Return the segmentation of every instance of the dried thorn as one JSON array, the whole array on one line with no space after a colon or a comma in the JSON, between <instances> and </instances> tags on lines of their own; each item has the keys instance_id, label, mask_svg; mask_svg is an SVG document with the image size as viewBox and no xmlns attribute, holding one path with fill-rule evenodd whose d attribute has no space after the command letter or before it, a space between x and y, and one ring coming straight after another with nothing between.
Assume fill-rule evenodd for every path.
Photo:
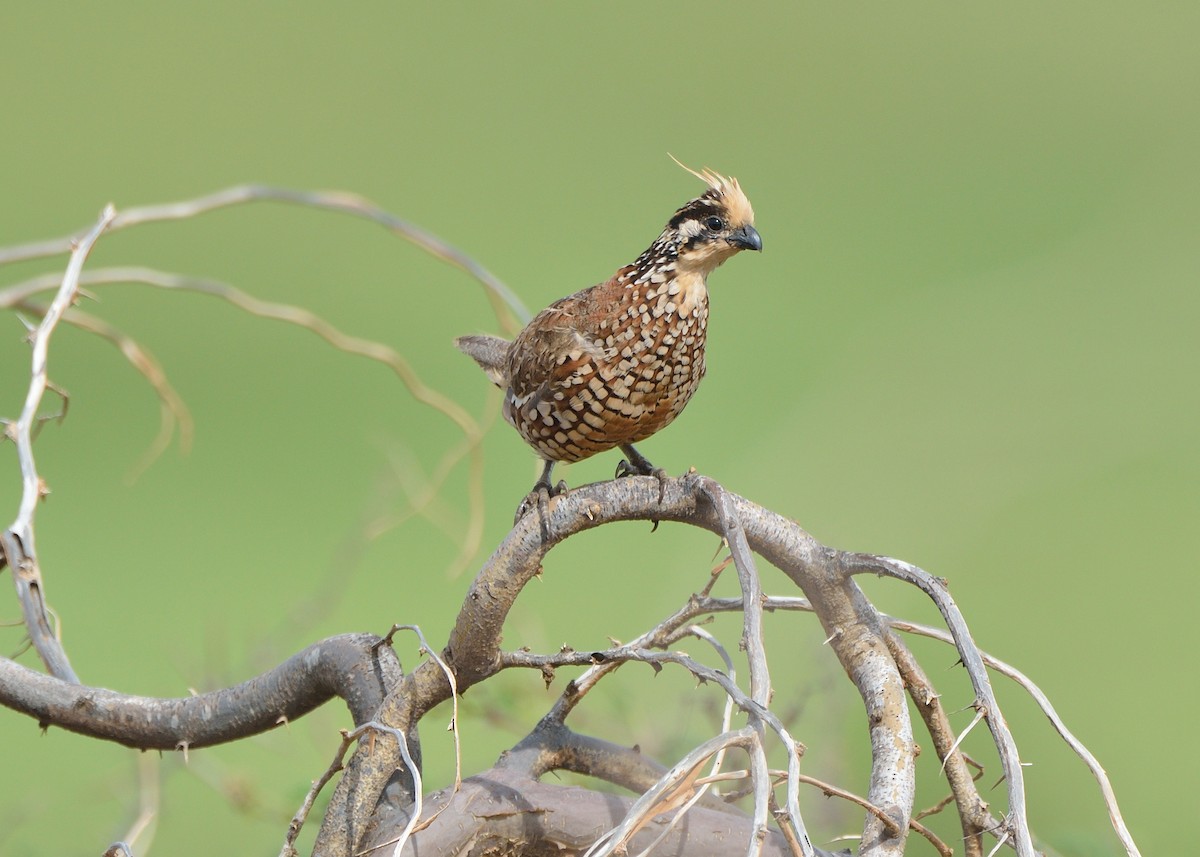
<instances>
[{"instance_id":1,"label":"dried thorn","mask_svg":"<svg viewBox=\"0 0 1200 857\"><path fill-rule=\"evenodd\" d=\"M988 853L987 857L994 857L1008 841L1011 835L1011 831L1006 831L1003 836L1000 837L999 840L993 849Z\"/></svg>"},{"instance_id":2,"label":"dried thorn","mask_svg":"<svg viewBox=\"0 0 1200 857\"><path fill-rule=\"evenodd\" d=\"M714 553L711 561L715 561L722 551L727 550L729 546L728 539L722 536L718 547ZM722 568L729 563L729 558L722 564Z\"/></svg>"},{"instance_id":3,"label":"dried thorn","mask_svg":"<svg viewBox=\"0 0 1200 857\"><path fill-rule=\"evenodd\" d=\"M183 755L185 764L187 764L189 760L189 752L190 742L186 741L180 741L175 746L175 751L181 751Z\"/></svg>"},{"instance_id":4,"label":"dried thorn","mask_svg":"<svg viewBox=\"0 0 1200 857\"><path fill-rule=\"evenodd\" d=\"M954 755L960 745L974 728L986 715L986 709L980 705L976 714L969 725L959 734L945 755L940 768L939 774L944 773L948 759Z\"/></svg>"}]
</instances>

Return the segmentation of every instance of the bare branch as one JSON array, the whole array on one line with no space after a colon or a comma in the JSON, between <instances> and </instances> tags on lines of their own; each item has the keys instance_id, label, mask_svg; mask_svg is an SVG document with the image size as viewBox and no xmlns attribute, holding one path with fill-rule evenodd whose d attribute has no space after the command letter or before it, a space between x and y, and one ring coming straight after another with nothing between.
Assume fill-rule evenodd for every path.
<instances>
[{"instance_id":1,"label":"bare branch","mask_svg":"<svg viewBox=\"0 0 1200 857\"><path fill-rule=\"evenodd\" d=\"M115 210L110 204L104 210L99 219L81 238L70 245L70 258L57 292L31 337L32 354L30 383L23 408L16 422L6 427L6 432L15 442L22 481L22 494L16 519L0 537L0 544L7 564L11 570L30 638L47 668L62 680L78 683L77 678L60 643L50 630L45 602L44 587L36 551L34 529L34 512L47 489L36 468L32 445L32 434L41 402L48 385L48 353L50 338L62 316L75 300L84 263L96 242L117 216Z\"/></svg>"},{"instance_id":2,"label":"bare branch","mask_svg":"<svg viewBox=\"0 0 1200 857\"><path fill-rule=\"evenodd\" d=\"M817 787L828 796L838 797L862 807L877 817L880 822L893 831L894 836L900 832L894 829L895 822L884 810L875 806L865 799L853 793L808 775L798 775L798 780L803 783ZM952 857L953 851L950 847L927 828L914 819L910 819L909 827L927 839L943 857Z\"/></svg>"},{"instance_id":3,"label":"bare branch","mask_svg":"<svg viewBox=\"0 0 1200 857\"><path fill-rule=\"evenodd\" d=\"M160 426L158 434L145 453L129 474L131 481L146 470L168 447L176 425L179 429L181 447L185 452L191 448L194 434L194 424L187 405L171 384L158 360L135 340L104 320L72 308L63 316L65 322L98 336L114 345L151 387L160 401Z\"/></svg>"},{"instance_id":4,"label":"bare branch","mask_svg":"<svg viewBox=\"0 0 1200 857\"><path fill-rule=\"evenodd\" d=\"M477 852L531 853L524 847L552 845L563 853L582 853L595 841L596 831L608 828L614 813L625 814L634 802L620 796L538 782L517 771L494 768L464 780L462 789L452 797L448 789L428 796L423 812L426 817L439 813L437 820L421 833L419 851L410 843L404 854L463 854ZM687 824L676 827L660 845L663 854L686 854L690 857L727 857L729 842L746 841L751 829L751 820L741 816L698 808L690 811ZM380 824L356 853L365 857L376 857L395 844L389 830L407 824L407 813L400 810ZM644 849L669 822L653 816L628 843L630 854ZM772 830L764 842L763 857L790 857L784 837ZM816 857L835 857L831 853L815 849Z\"/></svg>"},{"instance_id":5,"label":"bare branch","mask_svg":"<svg viewBox=\"0 0 1200 857\"><path fill-rule=\"evenodd\" d=\"M987 720L1005 775L1013 842L1019 857L1036 857L1028 824L1023 773L1017 747L996 700L981 654L974 642L964 618L950 595L945 583L912 564L899 560L862 554L844 554L844 567L849 574L869 573L901 580L918 587L935 603L947 624L976 694L975 706L978 714Z\"/></svg>"},{"instance_id":6,"label":"bare branch","mask_svg":"<svg viewBox=\"0 0 1200 857\"><path fill-rule=\"evenodd\" d=\"M450 686L452 713L449 729L453 737L455 760L455 772L454 787L455 791L461 784L462 779L461 760L461 748L459 730L458 690L454 674L438 654L433 650L419 626L407 624L394 624L381 643L392 646L394 635L403 629L415 633L421 644L420 653L428 655L441 671Z\"/></svg>"},{"instance_id":7,"label":"bare branch","mask_svg":"<svg viewBox=\"0 0 1200 857\"><path fill-rule=\"evenodd\" d=\"M719 735L698 746L677 763L653 786L635 800L620 823L594 842L583 857L607 857L617 851L624 850L627 843L648 824L651 818L676 807L670 802L682 790L689 793L702 765L718 751L737 746L749 751L753 743L754 731L748 727ZM751 837L759 828L757 817Z\"/></svg>"},{"instance_id":8,"label":"bare branch","mask_svg":"<svg viewBox=\"0 0 1200 857\"><path fill-rule=\"evenodd\" d=\"M342 730L342 741L330 764L319 778L313 782L304 799L289 825L279 857L296 857L297 852L295 844L319 793L335 775L344 769L344 758L349 749L357 741L357 736L346 730Z\"/></svg>"},{"instance_id":9,"label":"bare branch","mask_svg":"<svg viewBox=\"0 0 1200 857\"><path fill-rule=\"evenodd\" d=\"M362 196L339 192L308 192L258 185L229 187L206 196L178 202L124 209L112 220L110 232L149 222L187 219L217 209L260 201L280 202L344 213L373 221L432 255L463 271L483 285L504 330L511 333L518 329L513 317L522 323L529 318L529 313L510 289L471 257L427 231L382 209ZM0 265L37 258L43 258L70 252L78 239L76 235L67 237L0 249ZM0 291L0 306L4 305L4 294Z\"/></svg>"},{"instance_id":10,"label":"bare branch","mask_svg":"<svg viewBox=\"0 0 1200 857\"><path fill-rule=\"evenodd\" d=\"M80 284L94 286L122 283L138 283L164 289L200 293L221 299L249 314L290 324L309 330L340 351L372 360L389 368L418 402L430 406L450 419L464 435L464 445L448 454L439 472L446 471L465 454L471 457L467 532L459 542L459 551L452 564L455 569L463 567L477 551L483 531L482 454L479 448L483 433L478 423L457 402L425 384L406 359L395 349L381 343L346 334L310 310L295 306L261 300L227 283L205 278L191 277L145 267L132 266L103 268L83 273ZM0 293L0 307L6 299L14 305L24 306L28 295L46 289L50 279L43 277L18 284ZM165 403L170 405L173 413L179 413L179 401L161 374L155 375L143 371ZM91 327L119 344L129 339L115 339L111 330L102 332L94 322ZM126 352L134 366L142 367Z\"/></svg>"},{"instance_id":11,"label":"bare branch","mask_svg":"<svg viewBox=\"0 0 1200 857\"><path fill-rule=\"evenodd\" d=\"M521 520L491 557L468 590L443 657L456 674L460 692L491 675L501 666L500 635L507 614L523 587L540 571L543 558L554 545L575 533L615 520L678 520L700 526L724 536L725 524L711 503L712 489L698 477L688 476L662 484L656 479L633 477L581 488L551 500L544 516L532 513ZM825 608L821 616L828 630L840 630L834 646L867 702L872 730L873 762L872 787L867 796L906 830L912 807L915 748L908 719L902 682L889 655L878 615L838 565L839 553L820 545L793 523L733 495L728 495L749 545L793 577L812 596L816 591ZM378 719L401 729L448 696L449 686L424 663L407 677L383 705ZM368 757L359 751L351 762L355 788L377 796L400 760L377 753ZM870 817L866 828L874 836L872 847L902 848L903 840L889 840L889 830ZM745 706L779 733L778 721L760 706ZM670 660L675 654L647 653L646 660ZM335 854L342 846L321 838L322 845ZM333 799L349 800L349 792ZM365 796L352 800L360 806ZM723 678L704 676L719 683Z\"/></svg>"},{"instance_id":12,"label":"bare branch","mask_svg":"<svg viewBox=\"0 0 1200 857\"><path fill-rule=\"evenodd\" d=\"M1140 857L1140 852L1126 825L1119 807L1112 784L1100 763L1090 751L1070 730L1040 687L1018 669L1001 660L981 651L980 656L988 667L1018 683L1034 700L1051 722L1054 728L1073 751L1083 760L1099 786L1114 829L1126 853L1132 857ZM888 623L896 629L936 639L955 646L955 637L943 630L887 616Z\"/></svg>"},{"instance_id":13,"label":"bare branch","mask_svg":"<svg viewBox=\"0 0 1200 857\"><path fill-rule=\"evenodd\" d=\"M31 670L6 659L0 659L0 704L35 718L43 728L54 726L139 749L182 750L212 745L260 733L297 718L336 696L345 700L357 724L371 719L387 691L400 680L402 673L396 656L390 648L378 646L379 638L368 634L349 634L326 639L303 650L275 668L236 687L178 699L162 699L133 696L109 690L77 685Z\"/></svg>"},{"instance_id":14,"label":"bare branch","mask_svg":"<svg viewBox=\"0 0 1200 857\"><path fill-rule=\"evenodd\" d=\"M719 520L723 539L728 546L737 571L743 596L743 610L744 622L742 644L746 651L750 667L751 697L762 706L768 705L773 693L771 686L763 636L762 613L762 588L756 566L732 498L718 483L705 477L697 477L698 486L707 496Z\"/></svg>"},{"instance_id":15,"label":"bare branch","mask_svg":"<svg viewBox=\"0 0 1200 857\"><path fill-rule=\"evenodd\" d=\"M1019 669L980 649L980 655L986 667L1013 680L1031 696L1069 747L1082 759L1099 785L1114 828L1129 857L1140 857L1140 852L1125 823L1110 780L1098 760L1065 724L1044 691ZM893 650L920 711L936 709L938 720L944 720L945 715L931 686L906 648L893 646ZM955 788L955 797L960 799L960 814L982 831L987 830L1002 836L1001 824L987 812L987 806L970 783L979 778L966 771L964 766L961 773L969 785ZM934 639L955 647L955 637L945 630L882 614L881 619L893 629ZM690 602L688 614L692 618L711 612L723 612L741 609L741 599L697 598ZM955 735L947 722L941 725L927 719L940 759L946 759ZM773 596L764 600L765 610L796 610L814 612L809 599ZM949 777L967 758L956 753L958 763L953 759L944 767ZM974 853L968 844L968 855Z\"/></svg>"},{"instance_id":16,"label":"bare branch","mask_svg":"<svg viewBox=\"0 0 1200 857\"><path fill-rule=\"evenodd\" d=\"M281 853L289 854L320 790L346 765L317 838L318 853L348 857L365 841L398 855L420 846L443 853L486 849L489 834L520 850L504 819L472 809L472 798L522 818L529 838L532 817L578 803L564 789L550 792L532 778L554 769L577 770L640 790L614 828L613 814L578 847L564 826L546 839L560 849L601 857L620 852L645 857L658 846L706 854L687 837L718 818L745 843L747 857L789 852L795 857L824 854L810 843L799 809L799 786L808 782L864 807L865 817L859 853L899 857L911 828L925 835L943 856L951 850L913 817L916 749L905 693L912 697L933 739L963 825L967 857L982 857L982 833L993 833L1022 857L1034 857L1019 755L993 692L987 668L1000 669L975 643L944 582L905 562L826 548L793 523L729 492L695 471L678 480L634 478L582 488L547 501L517 524L474 579L442 654L436 654L416 626L396 625L385 639L348 635L319 643L262 676L223 691L177 700L149 699L80 686L53 629L34 543L34 511L49 489L36 469L32 449L46 392L55 390L46 368L49 337L62 320L112 341L155 389L161 403L161 428L152 453L168 445L176 420L188 435L188 412L155 360L119 329L71 308L84 285L127 281L212 295L252 314L305 327L338 349L387 364L416 400L442 411L463 433L424 486L408 490L411 510L436 520L435 494L459 461L470 455L470 521L455 564L468 563L482 537L481 426L453 400L425 385L397 350L344 333L304 308L260 300L228 284L139 267L82 271L89 252L103 232L145 223L186 218L229 206L265 200L319 208L369 219L475 277L483 285L503 327L511 332L528 314L507 288L462 252L358 196L245 186L182 202L116 212L110 205L96 224L79 237L0 250L0 264L70 252L65 275L41 277L0 290L0 308L22 309L41 320L31 328L31 381L19 419L4 426L17 448L23 488L17 518L0 536L0 564L11 567L31 638L51 676L0 659L0 702L50 724L135 747L184 750L248 735L298 717L335 694L346 699L357 725L295 815ZM549 655L501 650L501 631L516 600L554 545L585 529L622 520L680 521L718 533L738 574L742 598L721 600L708 596L723 563L700 595L632 643L600 652L562 651ZM763 632L764 612L775 609L810 609L819 617L828 644L863 698L873 762L865 798L800 774L802 749L771 709L772 690ZM720 732L667 770L631 750L571 732L564 720L602 677L629 661L680 666L726 693ZM461 779L457 695L508 667L540 668L548 686L557 667L586 666L533 731L482 778ZM975 719L956 737L931 682L892 629L917 630L877 612L853 580L863 572L891 577L919 588L937 604L946 624L975 690ZM452 699L456 768L454 788L425 800L416 725L433 706ZM980 797L958 746L977 722L986 720L1004 770L1009 813L996 820ZM754 814L747 820L707 795L730 746L745 751ZM692 620L715 609L740 609L749 689L740 688L730 653ZM1036 685L1012 670L1098 780L1119 837L1130 855L1137 855L1102 768L1065 727ZM769 598L764 595L753 551L783 570L808 599ZM415 630L429 659L405 677L388 645L398 629ZM690 634L713 645L726 666L719 671L669 648ZM773 731L787 749L787 771L780 781L768 767L766 741ZM471 843L459 842L440 816L448 808L447 818L470 818ZM132 841L155 817L144 809L128 840ZM731 728L733 706L746 713L747 726ZM515 787L521 794L519 809L507 810L507 794ZM775 789L783 782L788 790L784 810L777 807ZM55 293L46 307L33 298L51 289ZM774 813L784 835L768 827ZM109 849L130 853L125 841Z\"/></svg>"},{"instance_id":17,"label":"bare branch","mask_svg":"<svg viewBox=\"0 0 1200 857\"><path fill-rule=\"evenodd\" d=\"M966 756L956 749L956 738L946 713L935 690L914 656L895 634L890 634L888 641L890 650L902 674L910 696L922 718L931 737L951 789L951 799L956 802L963 832L965 857L982 857L982 831L999 827L999 822L991 816L975 785L976 777L967 770Z\"/></svg>"}]
</instances>

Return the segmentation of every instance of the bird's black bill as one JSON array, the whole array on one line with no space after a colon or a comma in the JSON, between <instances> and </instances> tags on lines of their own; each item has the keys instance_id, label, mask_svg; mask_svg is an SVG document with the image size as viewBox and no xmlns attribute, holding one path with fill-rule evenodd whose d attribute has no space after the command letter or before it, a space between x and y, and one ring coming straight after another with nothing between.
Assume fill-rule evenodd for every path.
<instances>
[{"instance_id":1,"label":"bird's black bill","mask_svg":"<svg viewBox=\"0 0 1200 857\"><path fill-rule=\"evenodd\" d=\"M733 232L729 237L730 243L740 248L758 251L762 252L762 243L761 236L754 227L750 225L746 225Z\"/></svg>"}]
</instances>

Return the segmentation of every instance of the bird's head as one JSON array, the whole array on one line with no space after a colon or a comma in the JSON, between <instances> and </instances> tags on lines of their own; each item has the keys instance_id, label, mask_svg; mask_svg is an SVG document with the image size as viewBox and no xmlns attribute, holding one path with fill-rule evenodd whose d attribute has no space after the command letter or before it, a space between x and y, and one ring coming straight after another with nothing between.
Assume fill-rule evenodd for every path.
<instances>
[{"instance_id":1,"label":"bird's head","mask_svg":"<svg viewBox=\"0 0 1200 857\"><path fill-rule=\"evenodd\" d=\"M699 172L683 167L707 184L708 188L703 194L682 206L669 221L662 237L677 249L677 270L692 271L705 275L740 251L748 249L762 251L762 241L753 224L754 214L750 203L735 178L727 178L706 168Z\"/></svg>"}]
</instances>

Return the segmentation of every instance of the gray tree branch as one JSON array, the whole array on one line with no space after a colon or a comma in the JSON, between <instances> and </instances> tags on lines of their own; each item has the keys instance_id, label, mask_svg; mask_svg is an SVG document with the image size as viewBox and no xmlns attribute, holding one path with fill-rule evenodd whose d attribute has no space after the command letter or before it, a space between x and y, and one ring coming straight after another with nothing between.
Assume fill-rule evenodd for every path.
<instances>
[{"instance_id":1,"label":"gray tree branch","mask_svg":"<svg viewBox=\"0 0 1200 857\"><path fill-rule=\"evenodd\" d=\"M33 513L47 490L34 465L32 446L42 398L52 387L46 368L50 335L60 320L72 320L117 344L163 398L165 436L172 415L186 425L186 410L153 360L116 328L70 309L82 285L133 281L168 289L189 289L222 298L246 312L305 326L336 347L390 364L415 398L444 412L463 432L462 454L478 464L479 425L448 398L423 386L396 351L341 333L305 309L263 302L229 285L138 267L82 273L88 253L102 233L149 222L189 218L218 208L258 201L282 202L349 214L375 222L480 280L506 331L528 315L510 290L469 257L429 233L357 196L244 185L180 203L106 212L78 236L0 250L0 263L70 253L66 271L0 289L0 308L28 308L34 316L30 385L19 418L3 425L16 446L23 487L17 519L0 536L0 566L11 570L30 638L49 676L0 658L0 702L40 722L142 749L186 750L241 738L294 719L335 696L346 700L355 724L328 770L314 785L288 831L283 853L289 854L321 787L337 774L350 747L358 742L335 789L317 837L316 854L351 857L382 848L398 854L424 852L585 850L592 857L650 848L661 854L828 855L811 844L798 806L799 784L815 785L866 808L860 855L901 855L910 827L921 831L944 854L949 848L913 820L916 744L905 695L912 698L942 760L970 857L982 857L985 833L1025 857L1034 857L1019 755L991 686L987 666L1010 675L1029 691L1096 776L1127 853L1137 855L1100 764L1063 726L1044 695L1022 674L980 652L943 581L899 560L841 551L822 545L795 524L694 473L670 481L631 477L572 490L517 523L473 580L443 651L404 676L387 639L361 634L329 638L239 686L183 699L153 699L80 686L52 626L34 543ZM500 635L509 611L552 547L575 534L612 521L675 521L717 532L728 545L743 597L712 600L706 590L633 643L600 652L503 652ZM865 799L798 773L802 747L770 709L771 679L763 639L764 611L801 608L816 613L831 648L862 698L873 760ZM434 706L510 667L540 669L549 682L556 668L585 665L535 729L490 770L427 798L421 793L418 723ZM597 683L628 661L685 670L725 694L725 716L718 732L668 769L630 749L572 732L565 720ZM1004 770L1008 807L1004 819L995 819L979 796L933 685L892 628L935 636L954 644L975 690L976 721L985 719ZM920 588L939 608L950 634L880 615L853 580L864 572L892 578ZM691 621L715 610L740 610L749 689L740 688L727 649ZM576 771L627 787L641 796L625 798L540 783L537 777L556 769ZM780 568L808 598L766 598L753 554ZM723 657L724 672L668 648L688 634L708 639ZM708 791L714 781L737 777L755 801L749 817ZM768 738L786 747L787 771L767 768ZM747 771L721 772L725 751L745 752ZM483 505L479 469L472 467L470 497L475 512ZM747 718L743 727L730 725L733 705ZM49 304L29 302L46 290L54 292ZM774 795L781 782L787 793L782 807Z\"/></svg>"},{"instance_id":2,"label":"gray tree branch","mask_svg":"<svg viewBox=\"0 0 1200 857\"><path fill-rule=\"evenodd\" d=\"M258 734L294 720L335 697L345 700L356 725L371 720L388 690L403 678L398 658L376 635L347 633L311 645L268 672L230 688L177 699L138 697L106 689L86 687L29 669L13 661L0 658L0 703L35 719L44 729L52 726L144 750L184 750L209 746Z\"/></svg>"}]
</instances>

